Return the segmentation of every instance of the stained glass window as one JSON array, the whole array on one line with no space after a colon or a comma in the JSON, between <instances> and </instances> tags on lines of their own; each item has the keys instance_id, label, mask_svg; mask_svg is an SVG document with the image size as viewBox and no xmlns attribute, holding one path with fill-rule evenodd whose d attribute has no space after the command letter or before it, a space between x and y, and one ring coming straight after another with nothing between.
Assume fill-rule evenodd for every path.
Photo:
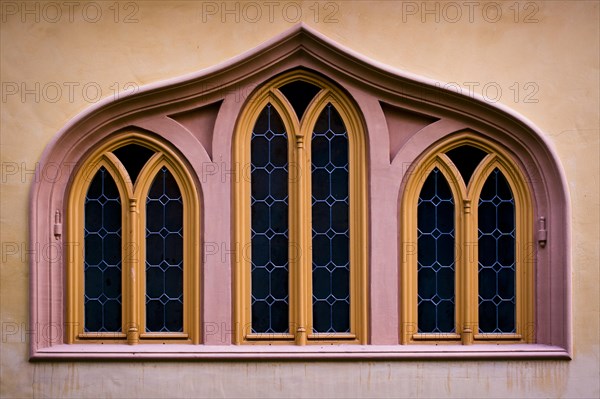
<instances>
[{"instance_id":1,"label":"stained glass window","mask_svg":"<svg viewBox=\"0 0 600 399\"><path fill-rule=\"evenodd\" d=\"M478 208L478 244L479 264L478 269L479 291L479 332L484 333L511 333L515 332L515 207L515 201L510 187L506 179L497 167L487 179L481 191Z\"/></svg>"},{"instance_id":2,"label":"stained glass window","mask_svg":"<svg viewBox=\"0 0 600 399\"><path fill-rule=\"evenodd\" d=\"M289 275L288 252L288 140L282 120L270 103L261 112L252 131L251 145L251 270L252 300L251 298L252 333L285 333L289 331L289 298L288 281Z\"/></svg>"},{"instance_id":3,"label":"stained glass window","mask_svg":"<svg viewBox=\"0 0 600 399\"><path fill-rule=\"evenodd\" d=\"M84 215L84 306L84 332L116 332L121 331L122 277L121 249L122 226L120 195L114 180L106 168L101 167L92 179L85 198Z\"/></svg>"},{"instance_id":4,"label":"stained glass window","mask_svg":"<svg viewBox=\"0 0 600 399\"><path fill-rule=\"evenodd\" d=\"M418 282L418 332L423 333L449 333L455 331L455 251L454 200L449 186L445 178L437 167L428 176L422 188L418 199L417 212L417 234L418 260L417 264Z\"/></svg>"},{"instance_id":5,"label":"stained glass window","mask_svg":"<svg viewBox=\"0 0 600 399\"><path fill-rule=\"evenodd\" d=\"M321 333L337 333L350 331L350 298L349 219L349 186L348 137L343 121L333 105L328 104L317 120L312 137L312 240L313 326L314 331Z\"/></svg>"}]
</instances>

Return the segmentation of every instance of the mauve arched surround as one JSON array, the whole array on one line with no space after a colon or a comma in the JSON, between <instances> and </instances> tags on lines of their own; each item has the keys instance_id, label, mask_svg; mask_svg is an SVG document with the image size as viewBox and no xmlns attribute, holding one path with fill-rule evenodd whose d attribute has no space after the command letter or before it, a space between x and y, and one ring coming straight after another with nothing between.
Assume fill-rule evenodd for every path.
<instances>
[{"instance_id":1,"label":"mauve arched surround","mask_svg":"<svg viewBox=\"0 0 600 399\"><path fill-rule=\"evenodd\" d=\"M353 358L571 358L570 206L566 181L557 157L542 133L529 121L507 108L441 88L432 82L371 61L332 41L302 23L261 45L223 64L191 75L147 86L136 92L113 101L105 100L91 107L68 123L46 147L37 170L40 174L48 168L59 167L61 172L52 180L40 175L33 180L30 199L30 239L32 245L48 248L47 256L32 257L30 264L31 326L35 331L31 339L31 359L86 358L314 358L318 359ZM232 239L232 181L234 168L243 166L232 164L232 141L238 116L252 91L276 75L295 68L306 68L318 73L345 89L363 115L367 137L369 233L369 345L306 346L278 345L270 346L232 345L234 256L241 256ZM98 343L67 345L63 343L64 307L64 253L70 246L64 242L65 207L71 171L84 160L90 149L111 135L124 129L153 135L180 154L195 177L201 202L201 295L202 345L102 345ZM399 345L401 284L399 270L401 266L399 213L403 187L414 163L434 144L450 135L466 130L475 132L505 148L519 165L531 184L534 207L534 231L538 230L538 219L545 216L548 236L545 248L536 244L535 281L535 322L536 344L408 345ZM63 217L62 227L54 220L57 209Z\"/></svg>"}]
</instances>

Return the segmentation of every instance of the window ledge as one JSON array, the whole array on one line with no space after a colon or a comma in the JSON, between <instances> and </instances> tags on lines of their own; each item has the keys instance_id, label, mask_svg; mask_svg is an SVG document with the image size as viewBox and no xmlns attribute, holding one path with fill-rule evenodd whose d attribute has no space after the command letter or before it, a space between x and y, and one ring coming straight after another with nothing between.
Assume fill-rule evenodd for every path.
<instances>
[{"instance_id":1,"label":"window ledge","mask_svg":"<svg viewBox=\"0 0 600 399\"><path fill-rule=\"evenodd\" d=\"M279 345L217 346L167 344L114 345L99 344L83 345L70 345L64 344L41 349L32 354L30 360L90 360L95 359L152 360L181 360L186 359L195 360L274 360L383 360L406 359L557 359L571 360L570 354L563 347L537 344L480 344L466 346L458 345L339 345L283 346Z\"/></svg>"}]
</instances>

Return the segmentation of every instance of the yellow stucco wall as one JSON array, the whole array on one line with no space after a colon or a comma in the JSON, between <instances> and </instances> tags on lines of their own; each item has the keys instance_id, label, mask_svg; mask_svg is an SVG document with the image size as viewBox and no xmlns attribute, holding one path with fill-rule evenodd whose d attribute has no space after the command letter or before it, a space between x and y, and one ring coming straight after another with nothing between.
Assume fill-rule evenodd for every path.
<instances>
[{"instance_id":1,"label":"yellow stucco wall","mask_svg":"<svg viewBox=\"0 0 600 399\"><path fill-rule=\"evenodd\" d=\"M599 206L599 1L497 2L402 2L398 1L282 2L131 2L38 2L2 1L1 6L1 161L2 165L0 297L1 327L1 397L213 397L217 396L254 397L308 396L313 397L600 397L599 378ZM28 259L30 248L27 241L28 197L34 168L45 146L62 126L101 97L113 96L129 85L139 86L207 68L252 48L293 25L300 20L355 51L390 66L443 82L453 82L511 107L539 126L556 148L565 170L572 199L573 330L575 358L571 361L428 361L320 363L218 362L74 363L28 362Z\"/></svg>"}]
</instances>

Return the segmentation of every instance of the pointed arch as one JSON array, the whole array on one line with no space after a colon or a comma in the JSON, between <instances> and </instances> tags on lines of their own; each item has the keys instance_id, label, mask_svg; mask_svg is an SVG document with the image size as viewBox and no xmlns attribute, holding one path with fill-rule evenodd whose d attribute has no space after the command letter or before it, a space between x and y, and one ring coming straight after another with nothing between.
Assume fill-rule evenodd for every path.
<instances>
[{"instance_id":1,"label":"pointed arch","mask_svg":"<svg viewBox=\"0 0 600 399\"><path fill-rule=\"evenodd\" d=\"M256 310L252 305L251 286L256 285L259 277L249 271L256 269L252 255L250 190L251 182L238 175L233 186L236 209L234 229L241 246L248 249L236 263L236 294L235 318L237 325L245 327L236 329L236 342L243 343L277 339L302 344L330 339L360 342L365 342L366 338L366 220L366 155L364 151L365 138L360 116L350 100L336 87L317 75L304 70L297 70L280 75L257 89L248 100L238 120L233 146L234 162L240 165L254 165L249 153L249 135L255 123L258 111L267 104L274 104L282 118L288 132L288 157L295 170L288 178L289 198L289 328L278 333L268 329L269 334L260 334L252 326ZM347 289L349 293L348 327L336 332L330 324L329 331L321 331L314 325L313 282L315 276L311 265L313 242L311 207L311 152L313 132L317 120L328 106L336 107L348 138L348 189L350 197L350 208L347 215L338 217L348 218L351 243L348 247L351 266ZM282 86L299 80L309 82L320 89L309 103L300 120L291 103L279 90Z\"/></svg>"},{"instance_id":2,"label":"pointed arch","mask_svg":"<svg viewBox=\"0 0 600 399\"><path fill-rule=\"evenodd\" d=\"M68 326L67 342L88 342L92 339L110 343L128 342L137 343L141 339L180 339L199 342L198 316L194 302L199 301L198 284L200 270L197 265L199 261L198 241L199 201L195 187L190 175L180 159L169 149L156 140L152 140L134 132L126 132L116 135L99 146L81 162L79 169L74 175L69 189L66 221L68 242L80 250L67 251L67 309L66 314ZM145 205L151 185L161 167L170 169L181 194L182 210L182 262L188 266L183 269L182 284L184 297L181 334L156 334L151 336L143 331L146 326L144 300L146 290L144 266L146 262L147 248L145 240L147 225ZM122 226L120 256L121 272L122 324L117 331L89 331L84 317L84 252L81 246L83 242L84 210L83 201L92 176L103 167L108 172L119 188ZM141 169L136 181L132 182L125 167L113 151L131 144L135 144L151 149L154 153Z\"/></svg>"},{"instance_id":3,"label":"pointed arch","mask_svg":"<svg viewBox=\"0 0 600 399\"><path fill-rule=\"evenodd\" d=\"M404 203L401 215L401 224L403 241L401 249L402 255L401 274L403 293L401 304L402 319L401 342L405 344L410 342L415 338L428 338L456 340L459 336L457 327L462 319L465 298L459 287L459 283L463 278L464 269L458 265L462 260L463 251L455 244L453 253L454 259L454 278L457 283L454 289L455 304L454 319L453 323L456 327L452 331L436 332L434 336L418 336L419 327L417 322L418 316L418 284L417 271L419 248L417 206L423 186L434 170L439 170L449 187L454 204L454 213L452 221L455 230L454 241L459 242L464 235L464 226L460 223L459 210L464 208L465 186L461 179L457 178L457 172L447 156L442 153L438 153L424 161L419 168L415 169L411 175L412 181L404 193ZM415 265L414 270L406 265Z\"/></svg>"},{"instance_id":4,"label":"pointed arch","mask_svg":"<svg viewBox=\"0 0 600 399\"><path fill-rule=\"evenodd\" d=\"M457 330L455 334L444 333L422 334L416 318L416 298L414 289L405 291L403 296L402 341L408 343L420 340L432 340L444 341L461 340L464 345L479 341L483 342L509 340L516 342L533 342L534 308L533 264L530 250L533 240L532 220L534 211L529 188L514 160L500 147L470 132L463 133L440 142L422 156L408 178L402 198L401 212L402 222L402 236L406 238L403 245L404 258L401 265L403 285L414 287L416 283L417 255L419 251L416 236L417 211L416 204L424 176L429 176L434 167L445 171L453 189L453 194L457 204L454 217L457 228L456 243L457 268L455 288L458 299L455 308ZM506 176L515 198L515 245L516 257L514 269L515 287L515 329L504 333L496 334L484 333L479 326L478 307L478 278L477 265L482 263L479 259L482 255L478 245L478 218L479 200L482 188L495 169ZM461 173L446 153L451 150L469 145L482 150L488 154L479 162L467 183Z\"/></svg>"}]
</instances>

